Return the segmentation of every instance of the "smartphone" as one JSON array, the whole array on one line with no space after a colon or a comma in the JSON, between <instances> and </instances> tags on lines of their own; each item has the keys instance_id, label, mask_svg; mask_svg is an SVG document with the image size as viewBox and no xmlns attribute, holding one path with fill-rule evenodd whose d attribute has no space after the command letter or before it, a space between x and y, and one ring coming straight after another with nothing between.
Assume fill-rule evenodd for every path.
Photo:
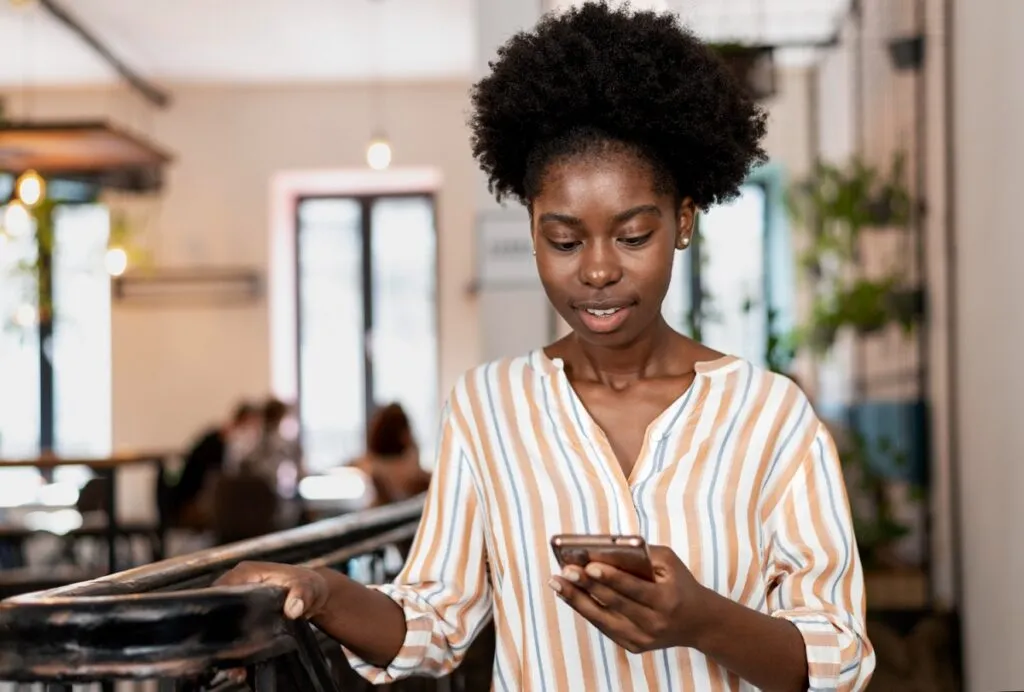
<instances>
[{"instance_id":1,"label":"smartphone","mask_svg":"<svg viewBox=\"0 0 1024 692\"><path fill-rule=\"evenodd\" d=\"M552 537L551 546L558 564L563 568L569 565L585 566L592 561L607 564L646 580L654 581L653 567L646 542L642 536L615 535L561 534Z\"/></svg>"}]
</instances>

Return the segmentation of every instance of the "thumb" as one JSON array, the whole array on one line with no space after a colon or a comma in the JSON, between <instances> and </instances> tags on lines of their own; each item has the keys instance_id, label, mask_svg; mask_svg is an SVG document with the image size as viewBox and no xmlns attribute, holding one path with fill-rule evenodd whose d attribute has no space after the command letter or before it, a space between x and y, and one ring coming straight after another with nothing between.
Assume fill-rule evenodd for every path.
<instances>
[{"instance_id":1,"label":"thumb","mask_svg":"<svg viewBox=\"0 0 1024 692\"><path fill-rule=\"evenodd\" d=\"M297 619L309 615L316 605L316 595L311 585L304 581L297 581L285 585L288 590L284 607L284 614L290 619Z\"/></svg>"},{"instance_id":2,"label":"thumb","mask_svg":"<svg viewBox=\"0 0 1024 692\"><path fill-rule=\"evenodd\" d=\"M651 561L654 568L655 577L657 581L668 581L674 578L680 570L686 571L685 566L673 550L667 547L658 545L659 546L650 546Z\"/></svg>"},{"instance_id":3,"label":"thumb","mask_svg":"<svg viewBox=\"0 0 1024 692\"><path fill-rule=\"evenodd\" d=\"M306 600L303 596L300 588L292 588L289 591L285 601L284 612L289 619L298 619L304 614L307 608Z\"/></svg>"}]
</instances>

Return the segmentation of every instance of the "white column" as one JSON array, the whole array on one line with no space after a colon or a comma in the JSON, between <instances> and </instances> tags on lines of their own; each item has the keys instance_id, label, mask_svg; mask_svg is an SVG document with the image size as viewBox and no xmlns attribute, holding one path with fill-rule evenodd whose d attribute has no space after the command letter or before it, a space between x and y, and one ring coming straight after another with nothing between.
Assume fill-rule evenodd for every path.
<instances>
[{"instance_id":1,"label":"white column","mask_svg":"<svg viewBox=\"0 0 1024 692\"><path fill-rule=\"evenodd\" d=\"M954 68L954 245L952 253L957 275L957 316L956 405L960 440L956 450L960 475L961 521L967 692L1024 688L1024 503L1024 369L1021 365L1021 346L1024 342L1024 270L1024 236L1020 221L1021 163L1024 158L1024 80L1021 76L1024 48L1018 32L1024 24L1024 2L1013 0L956 1L951 27Z\"/></svg>"},{"instance_id":2,"label":"white column","mask_svg":"<svg viewBox=\"0 0 1024 692\"><path fill-rule=\"evenodd\" d=\"M478 264L482 272L477 274L480 282L479 303L482 360L486 361L505 356L521 355L550 341L551 310L533 266L528 215L519 202L507 201L503 207L497 204L487 189L485 176L481 173L478 177L476 244L478 258L489 258ZM477 0L478 73L484 75L498 47L517 31L531 28L539 20L541 7L537 0Z\"/></svg>"}]
</instances>

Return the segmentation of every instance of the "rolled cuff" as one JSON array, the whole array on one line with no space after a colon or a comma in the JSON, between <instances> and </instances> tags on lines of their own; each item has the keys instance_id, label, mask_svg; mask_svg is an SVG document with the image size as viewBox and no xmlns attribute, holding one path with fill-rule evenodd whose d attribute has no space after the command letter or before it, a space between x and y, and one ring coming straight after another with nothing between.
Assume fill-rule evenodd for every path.
<instances>
[{"instance_id":1,"label":"rolled cuff","mask_svg":"<svg viewBox=\"0 0 1024 692\"><path fill-rule=\"evenodd\" d=\"M808 668L809 688L810 692L833 692L838 689L840 675L842 668L842 651L839 633L830 619L823 615L799 611L777 611L772 613L772 617L786 619L797 627L804 641Z\"/></svg>"},{"instance_id":2,"label":"rolled cuff","mask_svg":"<svg viewBox=\"0 0 1024 692\"><path fill-rule=\"evenodd\" d=\"M406 634L401 648L386 668L379 667L367 662L343 646L342 649L354 671L372 684L377 685L388 683L413 675L423 669L425 660L430 656L434 634L433 618L415 607L409 608L409 600L415 600L416 596L397 589L390 584L370 587L388 596L402 608L406 616ZM373 626L371 622L366 626Z\"/></svg>"}]
</instances>

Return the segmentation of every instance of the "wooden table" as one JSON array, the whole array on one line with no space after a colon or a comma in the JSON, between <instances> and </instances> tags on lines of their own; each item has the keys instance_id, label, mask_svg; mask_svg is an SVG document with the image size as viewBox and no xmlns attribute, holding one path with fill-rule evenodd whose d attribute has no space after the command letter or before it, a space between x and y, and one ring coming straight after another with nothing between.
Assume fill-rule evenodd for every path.
<instances>
[{"instance_id":1,"label":"wooden table","mask_svg":"<svg viewBox=\"0 0 1024 692\"><path fill-rule=\"evenodd\" d=\"M44 470L64 466L85 466L92 470L97 476L106 480L106 508L107 516L106 537L108 545L108 567L110 574L118 571L116 552L116 540L120 530L116 509L116 486L117 471L124 467L145 464L161 464L174 453L164 451L122 451L107 457L87 457L83 458L58 456L53 454L44 454L34 458L0 459L0 470L7 468L25 468L29 467Z\"/></svg>"}]
</instances>

